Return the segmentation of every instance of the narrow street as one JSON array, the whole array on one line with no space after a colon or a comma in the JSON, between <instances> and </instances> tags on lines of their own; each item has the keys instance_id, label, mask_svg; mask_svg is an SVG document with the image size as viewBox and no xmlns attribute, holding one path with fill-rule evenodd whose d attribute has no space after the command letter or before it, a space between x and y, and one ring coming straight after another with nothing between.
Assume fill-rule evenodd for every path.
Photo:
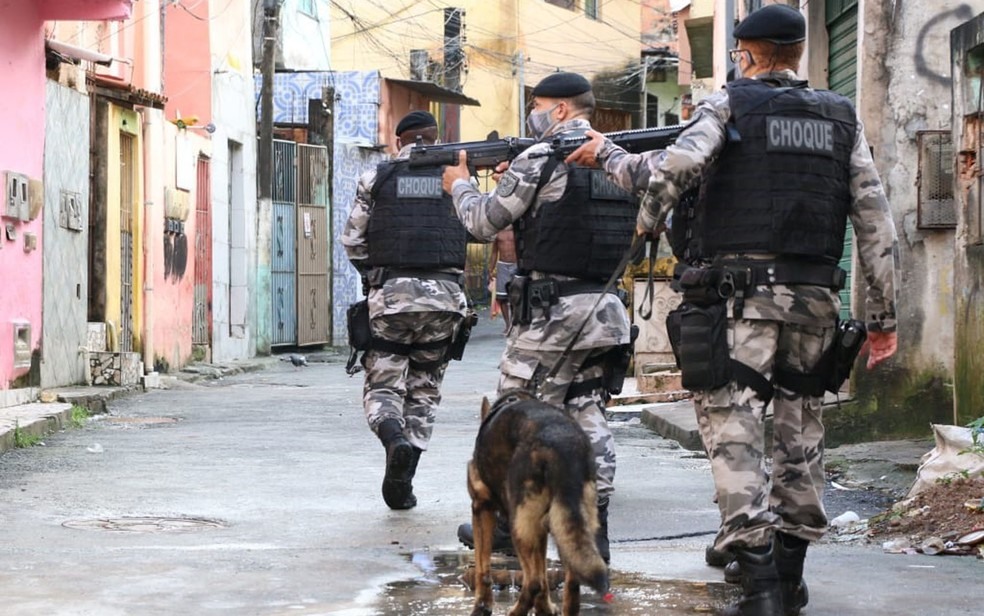
<instances>
[{"instance_id":1,"label":"narrow street","mask_svg":"<svg viewBox=\"0 0 984 616\"><path fill-rule=\"evenodd\" d=\"M0 549L0 587L6 616L36 615L313 614L366 615L468 614L471 594L458 579L473 554L456 543L455 529L471 515L464 477L482 396L494 392L498 357L502 347L501 322L482 319L462 362L453 363L447 373L444 402L431 449L423 456L415 483L419 506L405 513L387 510L379 494L385 452L366 427L360 406L362 378L345 376L341 354L302 368L271 360L267 370L196 384L175 381L173 387L113 401L109 413L45 439L44 445L11 451L0 458L0 515L4 522L4 540ZM722 583L721 571L704 566L703 551L718 526L707 461L650 431L634 419L613 420L618 446L617 493L612 506L614 605L597 606L597 597L586 593L584 614L693 614L724 605L737 590ZM824 544L813 549L806 565L812 594L807 616L978 614L981 604L980 563L970 558L907 557L883 554L878 546ZM497 594L497 614L504 614L514 597L507 590Z\"/></svg>"}]
</instances>

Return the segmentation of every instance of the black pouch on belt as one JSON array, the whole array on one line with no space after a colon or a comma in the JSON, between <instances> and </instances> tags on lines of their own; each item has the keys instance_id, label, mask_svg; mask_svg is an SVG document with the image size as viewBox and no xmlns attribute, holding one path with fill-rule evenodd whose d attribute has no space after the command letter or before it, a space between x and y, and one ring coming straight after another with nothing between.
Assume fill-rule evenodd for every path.
<instances>
[{"instance_id":1,"label":"black pouch on belt","mask_svg":"<svg viewBox=\"0 0 984 616\"><path fill-rule=\"evenodd\" d=\"M721 301L712 304L699 306L686 301L667 315L667 330L677 363L681 371L682 385L687 389L693 391L704 391L719 388L731 382L731 362L727 339L727 302Z\"/></svg>"},{"instance_id":2,"label":"black pouch on belt","mask_svg":"<svg viewBox=\"0 0 984 616\"><path fill-rule=\"evenodd\" d=\"M363 300L350 305L347 311L347 322L349 342L351 347L358 351L364 351L369 349L371 340L370 321L369 317L368 304L367 300Z\"/></svg>"}]
</instances>

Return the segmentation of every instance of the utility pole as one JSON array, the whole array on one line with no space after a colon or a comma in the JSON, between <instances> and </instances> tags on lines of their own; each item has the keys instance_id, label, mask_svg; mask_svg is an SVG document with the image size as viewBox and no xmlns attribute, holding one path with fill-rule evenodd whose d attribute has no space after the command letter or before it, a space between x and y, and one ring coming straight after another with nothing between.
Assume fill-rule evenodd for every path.
<instances>
[{"instance_id":1,"label":"utility pole","mask_svg":"<svg viewBox=\"0 0 984 616\"><path fill-rule=\"evenodd\" d=\"M519 135L522 139L526 137L525 104L525 59L523 51L519 51L516 56L518 83L518 113Z\"/></svg>"},{"instance_id":2,"label":"utility pole","mask_svg":"<svg viewBox=\"0 0 984 616\"><path fill-rule=\"evenodd\" d=\"M650 57L647 55L643 55L643 66L641 78L641 91L640 128L648 128L648 87L649 61Z\"/></svg>"},{"instance_id":3,"label":"utility pole","mask_svg":"<svg viewBox=\"0 0 984 616\"><path fill-rule=\"evenodd\" d=\"M263 38L261 67L262 81L260 96L261 112L259 132L258 171L258 199L272 199L273 167L273 82L275 74L276 47L279 34L279 17L281 0L263 0Z\"/></svg>"},{"instance_id":4,"label":"utility pole","mask_svg":"<svg viewBox=\"0 0 984 616\"><path fill-rule=\"evenodd\" d=\"M273 96L277 43L279 36L279 21L281 0L263 0L262 45L261 73L262 79L260 95L261 109L257 157L257 193L255 290L256 304L255 309L256 353L262 355L269 354L272 346L273 308L270 270L272 255L272 234L273 138Z\"/></svg>"}]
</instances>

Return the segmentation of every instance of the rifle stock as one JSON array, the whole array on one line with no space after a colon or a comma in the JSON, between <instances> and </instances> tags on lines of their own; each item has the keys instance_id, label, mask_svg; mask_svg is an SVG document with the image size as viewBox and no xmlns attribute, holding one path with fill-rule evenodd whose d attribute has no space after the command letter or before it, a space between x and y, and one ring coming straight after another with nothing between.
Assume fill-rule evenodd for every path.
<instances>
[{"instance_id":1,"label":"rifle stock","mask_svg":"<svg viewBox=\"0 0 984 616\"><path fill-rule=\"evenodd\" d=\"M486 141L481 141L427 145L415 145L410 151L409 166L413 168L451 166L457 165L460 150L465 150L467 154L467 163L470 169L484 169L493 168L503 161L510 161L526 149L536 143L535 139L508 137L500 138L493 132Z\"/></svg>"}]
</instances>

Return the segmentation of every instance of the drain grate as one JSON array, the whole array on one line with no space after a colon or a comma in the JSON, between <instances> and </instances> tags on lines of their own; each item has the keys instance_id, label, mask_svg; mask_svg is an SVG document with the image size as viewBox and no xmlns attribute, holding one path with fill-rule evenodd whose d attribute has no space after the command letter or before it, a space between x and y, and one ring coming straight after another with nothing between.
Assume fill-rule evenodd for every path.
<instances>
[{"instance_id":1,"label":"drain grate","mask_svg":"<svg viewBox=\"0 0 984 616\"><path fill-rule=\"evenodd\" d=\"M219 521L202 518L180 517L122 517L118 518L104 518L84 520L72 520L64 522L61 526L79 530L92 530L118 532L149 533L187 533L226 528L226 524Z\"/></svg>"}]
</instances>

